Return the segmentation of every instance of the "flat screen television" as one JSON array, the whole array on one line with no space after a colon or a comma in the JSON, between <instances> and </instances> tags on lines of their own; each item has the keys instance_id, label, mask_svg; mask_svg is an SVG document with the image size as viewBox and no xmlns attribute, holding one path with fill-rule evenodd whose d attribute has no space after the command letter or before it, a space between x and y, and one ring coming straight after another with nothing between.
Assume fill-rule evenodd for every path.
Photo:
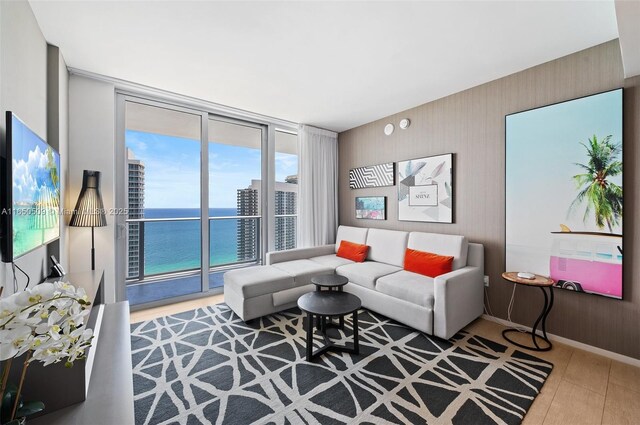
<instances>
[{"instance_id":1,"label":"flat screen television","mask_svg":"<svg viewBox=\"0 0 640 425\"><path fill-rule=\"evenodd\" d=\"M506 270L511 271L524 271L549 276L555 281L555 287L618 299L623 298L623 89L617 89L505 116L506 118Z\"/></svg>"},{"instance_id":2,"label":"flat screen television","mask_svg":"<svg viewBox=\"0 0 640 425\"><path fill-rule=\"evenodd\" d=\"M60 158L58 152L24 124L16 115L9 111L6 114L6 136L3 152L2 214L1 218L2 236L1 245L3 262L11 262L27 253L60 237Z\"/></svg>"}]
</instances>

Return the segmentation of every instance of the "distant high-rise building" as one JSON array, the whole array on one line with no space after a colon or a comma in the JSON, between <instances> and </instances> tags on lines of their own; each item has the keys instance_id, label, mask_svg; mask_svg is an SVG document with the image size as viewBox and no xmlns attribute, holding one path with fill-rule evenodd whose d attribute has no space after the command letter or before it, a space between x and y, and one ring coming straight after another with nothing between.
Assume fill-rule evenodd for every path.
<instances>
[{"instance_id":1,"label":"distant high-rise building","mask_svg":"<svg viewBox=\"0 0 640 425\"><path fill-rule=\"evenodd\" d=\"M290 175L285 178L285 182L287 183L294 184L298 184L298 176L296 175Z\"/></svg>"},{"instance_id":2,"label":"distant high-rise building","mask_svg":"<svg viewBox=\"0 0 640 425\"><path fill-rule=\"evenodd\" d=\"M259 229L258 220L254 219L239 219L237 227L237 257L239 261L250 260L254 259L258 257L258 248L255 242ZM250 186L249 188L237 190L237 216L250 216L259 215L259 191ZM253 187L255 181L252 184Z\"/></svg>"},{"instance_id":3,"label":"distant high-rise building","mask_svg":"<svg viewBox=\"0 0 640 425\"><path fill-rule=\"evenodd\" d=\"M297 198L297 176L288 176L285 182L275 182L275 250L282 250L296 248L296 228ZM259 258L259 248L256 242L259 230L258 219L239 219L237 230L237 256L239 261L252 260ZM237 190L237 216L255 216L260 215L260 202L261 180L253 180L248 188Z\"/></svg>"},{"instance_id":4,"label":"distant high-rise building","mask_svg":"<svg viewBox=\"0 0 640 425\"><path fill-rule=\"evenodd\" d=\"M136 219L144 217L144 199L145 177L145 166L140 160L136 159L132 151L127 148L127 165L128 187L128 219ZM138 277L140 269L140 223L129 223L127 243L128 261L127 278L134 278Z\"/></svg>"}]
</instances>

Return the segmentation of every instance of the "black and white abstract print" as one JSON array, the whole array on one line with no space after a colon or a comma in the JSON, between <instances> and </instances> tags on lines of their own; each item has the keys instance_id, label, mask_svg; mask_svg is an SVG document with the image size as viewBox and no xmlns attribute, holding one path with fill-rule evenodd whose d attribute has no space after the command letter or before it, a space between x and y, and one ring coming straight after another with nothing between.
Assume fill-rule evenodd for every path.
<instances>
[{"instance_id":1,"label":"black and white abstract print","mask_svg":"<svg viewBox=\"0 0 640 425\"><path fill-rule=\"evenodd\" d=\"M430 337L375 313L362 309L359 314L361 354L329 353L311 363L305 361L305 336L302 313L295 309L243 323L224 303L132 325L132 351L136 424L418 424L519 424L553 368L551 364L508 346L463 332L448 341ZM351 318L346 318L346 331L332 330L336 342L351 342Z\"/></svg>"},{"instance_id":2,"label":"black and white abstract print","mask_svg":"<svg viewBox=\"0 0 640 425\"><path fill-rule=\"evenodd\" d=\"M351 189L368 188L374 187L393 186L394 184L394 162L389 163L355 168L349 171L349 184Z\"/></svg>"}]
</instances>

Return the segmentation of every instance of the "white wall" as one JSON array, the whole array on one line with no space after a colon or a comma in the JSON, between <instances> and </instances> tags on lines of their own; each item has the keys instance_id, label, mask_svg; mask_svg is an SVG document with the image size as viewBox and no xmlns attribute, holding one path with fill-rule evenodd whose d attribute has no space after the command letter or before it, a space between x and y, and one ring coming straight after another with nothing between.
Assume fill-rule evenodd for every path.
<instances>
[{"instance_id":1,"label":"white wall","mask_svg":"<svg viewBox=\"0 0 640 425\"><path fill-rule=\"evenodd\" d=\"M5 131L5 111L9 110L14 112L34 131L46 141L47 135L47 45L29 5L26 0L18 1L0 1L0 111L0 131L4 141ZM41 280L48 272L46 247L42 247L16 260L16 263L30 275L32 284ZM3 263L0 267L0 285L5 287L4 296L13 292L11 266ZM27 280L20 275L20 289Z\"/></svg>"},{"instance_id":2,"label":"white wall","mask_svg":"<svg viewBox=\"0 0 640 425\"><path fill-rule=\"evenodd\" d=\"M67 204L66 199L68 195L66 189L68 185L68 89L69 75L66 64L59 48L48 44L47 98L48 120L47 142L52 146L57 149L60 155L60 172L61 204L64 208ZM66 270L69 265L68 258L69 254L68 241L69 234L68 221L68 215L61 218L60 240L48 246L48 255L54 254Z\"/></svg>"},{"instance_id":3,"label":"white wall","mask_svg":"<svg viewBox=\"0 0 640 425\"><path fill-rule=\"evenodd\" d=\"M10 1L0 1L0 111L0 130L4 139L4 114L7 109L13 111L34 131L58 150L61 156L61 199L64 209L73 210L80 190L83 169L94 169L102 172L102 191L106 209L113 208L114 180L114 85L78 77L70 77L59 48L47 45L27 0ZM90 270L90 229L68 227L69 215L62 217L61 239L18 259L16 263L28 273L33 284L41 281L49 272L48 253L55 253L70 273ZM105 270L105 296L107 303L115 300L114 228L112 216L107 216L108 228L95 228L96 244L96 268ZM0 264L0 285L5 286L4 295L13 293L11 265ZM26 281L20 276L20 289Z\"/></svg>"},{"instance_id":4,"label":"white wall","mask_svg":"<svg viewBox=\"0 0 640 425\"><path fill-rule=\"evenodd\" d=\"M109 212L114 206L115 184L115 87L111 84L71 74L69 81L69 154L68 159L69 171L66 209L73 210L81 188L83 169L96 170L102 172L101 189L105 209ZM115 302L115 224L113 215L107 214L107 226L95 229L96 269L105 269L105 302ZM91 230L87 228L69 228L69 266L70 272L90 271Z\"/></svg>"}]
</instances>

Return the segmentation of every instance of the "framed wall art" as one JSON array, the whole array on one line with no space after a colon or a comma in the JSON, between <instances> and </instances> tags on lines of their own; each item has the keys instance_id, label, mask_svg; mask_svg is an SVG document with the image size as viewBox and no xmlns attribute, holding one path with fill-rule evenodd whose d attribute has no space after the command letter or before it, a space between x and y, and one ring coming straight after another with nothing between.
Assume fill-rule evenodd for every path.
<instances>
[{"instance_id":1,"label":"framed wall art","mask_svg":"<svg viewBox=\"0 0 640 425\"><path fill-rule=\"evenodd\" d=\"M623 96L622 89L610 91L513 114L506 116L506 194L505 262L507 271L525 271L551 277L559 288L621 299L623 287Z\"/></svg>"},{"instance_id":2,"label":"framed wall art","mask_svg":"<svg viewBox=\"0 0 640 425\"><path fill-rule=\"evenodd\" d=\"M394 184L394 162L389 163L355 168L349 171L349 185L351 189L355 189L376 187L393 186Z\"/></svg>"},{"instance_id":3,"label":"framed wall art","mask_svg":"<svg viewBox=\"0 0 640 425\"><path fill-rule=\"evenodd\" d=\"M398 174L398 219L402 221L411 221L449 223L453 223L453 187L452 183L453 175L453 153L398 162L397 170Z\"/></svg>"},{"instance_id":4,"label":"framed wall art","mask_svg":"<svg viewBox=\"0 0 640 425\"><path fill-rule=\"evenodd\" d=\"M355 205L356 219L361 219L386 220L386 196L370 196L368 197L355 197Z\"/></svg>"}]
</instances>

